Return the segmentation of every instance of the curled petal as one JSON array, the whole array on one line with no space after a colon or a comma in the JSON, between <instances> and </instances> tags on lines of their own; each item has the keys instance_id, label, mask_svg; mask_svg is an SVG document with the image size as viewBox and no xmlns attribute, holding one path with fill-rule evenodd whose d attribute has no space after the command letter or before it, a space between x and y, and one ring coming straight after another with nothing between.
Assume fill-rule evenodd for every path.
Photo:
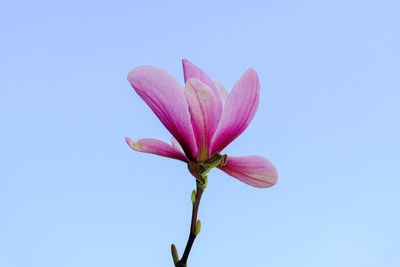
<instances>
[{"instance_id":1,"label":"curled petal","mask_svg":"<svg viewBox=\"0 0 400 267\"><path fill-rule=\"evenodd\" d=\"M251 67L238 81L227 98L220 121L212 142L212 153L221 151L244 131L250 123L256 112L259 102L260 83L256 72Z\"/></svg>"},{"instance_id":2,"label":"curled petal","mask_svg":"<svg viewBox=\"0 0 400 267\"><path fill-rule=\"evenodd\" d=\"M214 93L206 84L195 78L191 78L186 81L185 92L188 103L194 129L198 150L196 158L198 160L205 160L209 156L211 141L217 127L218 121L216 118L218 110L217 109L217 99Z\"/></svg>"},{"instance_id":3,"label":"curled petal","mask_svg":"<svg viewBox=\"0 0 400 267\"><path fill-rule=\"evenodd\" d=\"M191 78L197 78L211 88L215 94L217 99L217 118L216 116L217 121L219 121L222 111L222 104L217 87L216 86L210 77L203 71L195 65L189 61L183 58L182 62L184 74L185 83Z\"/></svg>"},{"instance_id":4,"label":"curled petal","mask_svg":"<svg viewBox=\"0 0 400 267\"><path fill-rule=\"evenodd\" d=\"M188 106L183 89L173 76L167 72L159 68L151 66L141 66L131 71L128 76L128 79L137 93L148 105L168 130L176 139L180 144L188 157L193 159L197 151L197 147L195 141L193 130L191 124Z\"/></svg>"},{"instance_id":5,"label":"curled petal","mask_svg":"<svg viewBox=\"0 0 400 267\"><path fill-rule=\"evenodd\" d=\"M141 139L136 142L132 142L134 141L127 137L125 139L127 143L133 150L141 152L149 153L161 156L166 157L177 159L182 161L187 162L189 161L185 154L178 150L172 146L166 143L156 139Z\"/></svg>"},{"instance_id":6,"label":"curled petal","mask_svg":"<svg viewBox=\"0 0 400 267\"><path fill-rule=\"evenodd\" d=\"M276 184L278 178L278 174L276 168L271 162L264 158L260 156L254 156L236 157L228 156L227 161L225 166L220 165L218 168L237 179L249 185L260 188L265 188L270 187Z\"/></svg>"}]
</instances>

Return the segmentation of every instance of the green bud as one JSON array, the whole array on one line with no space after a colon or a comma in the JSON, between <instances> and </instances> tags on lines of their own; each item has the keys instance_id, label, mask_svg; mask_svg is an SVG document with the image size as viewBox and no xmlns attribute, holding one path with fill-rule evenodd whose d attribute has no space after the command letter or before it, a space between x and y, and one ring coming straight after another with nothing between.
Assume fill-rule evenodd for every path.
<instances>
[{"instance_id":1,"label":"green bud","mask_svg":"<svg viewBox=\"0 0 400 267\"><path fill-rule=\"evenodd\" d=\"M196 200L196 192L197 191L193 190L191 196L192 203L194 203Z\"/></svg>"},{"instance_id":2,"label":"green bud","mask_svg":"<svg viewBox=\"0 0 400 267\"><path fill-rule=\"evenodd\" d=\"M207 188L208 180L208 176L204 176L205 183L204 184L203 189L206 189Z\"/></svg>"},{"instance_id":3,"label":"green bud","mask_svg":"<svg viewBox=\"0 0 400 267\"><path fill-rule=\"evenodd\" d=\"M175 265L179 260L179 258L177 250L174 244L172 244L171 247L171 252L173 259Z\"/></svg>"},{"instance_id":4,"label":"green bud","mask_svg":"<svg viewBox=\"0 0 400 267\"><path fill-rule=\"evenodd\" d=\"M201 221L199 220L197 220L196 229L195 230L195 234L198 235L200 233L201 229Z\"/></svg>"}]
</instances>

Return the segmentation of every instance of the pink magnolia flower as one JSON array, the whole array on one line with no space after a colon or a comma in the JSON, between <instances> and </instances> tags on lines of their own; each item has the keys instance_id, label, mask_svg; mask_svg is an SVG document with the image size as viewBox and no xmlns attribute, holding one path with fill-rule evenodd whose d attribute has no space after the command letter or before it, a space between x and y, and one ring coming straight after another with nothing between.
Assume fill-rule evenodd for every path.
<instances>
[{"instance_id":1,"label":"pink magnolia flower","mask_svg":"<svg viewBox=\"0 0 400 267\"><path fill-rule=\"evenodd\" d=\"M251 68L247 70L235 85L229 95L220 82L213 82L207 74L189 61L184 59L183 64L185 87L183 88L174 77L167 72L157 67L149 66L140 66L129 72L128 79L137 93L148 105L172 135L171 145L156 139L141 139L134 143L130 138L126 138L126 142L134 150L176 159L186 162L203 162L216 153L219 153L242 133L250 123L256 112L259 102L260 83L257 73ZM261 188L273 186L277 181L278 175L275 167L271 162L260 156L228 156L225 164L220 164L218 168L243 182L252 186Z\"/></svg>"}]
</instances>

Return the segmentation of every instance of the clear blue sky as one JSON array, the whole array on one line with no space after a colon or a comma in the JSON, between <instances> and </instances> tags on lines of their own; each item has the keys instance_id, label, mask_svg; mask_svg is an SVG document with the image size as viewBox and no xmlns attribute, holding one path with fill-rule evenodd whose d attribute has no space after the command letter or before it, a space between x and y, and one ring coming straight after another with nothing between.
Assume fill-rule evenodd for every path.
<instances>
[{"instance_id":1,"label":"clear blue sky","mask_svg":"<svg viewBox=\"0 0 400 267\"><path fill-rule=\"evenodd\" d=\"M194 183L184 164L177 161L132 151L123 140L126 135L134 139L151 137L169 141L170 135L133 90L126 79L127 73L135 67L146 64L163 67L184 84L180 59L188 58L230 89L249 66L258 72L261 83L261 103L252 125L225 151L233 155L263 155L275 163L280 175L278 184L270 189L254 189L217 170L212 171L199 213L203 227L189 258L189 267L219 266L302 267L400 267L400 169L400 107L400 1L167 1L53 1L3 0L0 7L0 267L92 267L172 266L169 246L173 241L181 254L187 239L191 209L190 196Z\"/></svg>"}]
</instances>

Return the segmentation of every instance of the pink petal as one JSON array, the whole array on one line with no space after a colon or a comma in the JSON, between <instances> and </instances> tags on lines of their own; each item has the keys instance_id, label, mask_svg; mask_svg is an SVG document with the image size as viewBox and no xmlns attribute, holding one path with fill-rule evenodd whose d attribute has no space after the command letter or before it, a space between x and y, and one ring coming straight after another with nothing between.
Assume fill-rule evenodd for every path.
<instances>
[{"instance_id":1,"label":"pink petal","mask_svg":"<svg viewBox=\"0 0 400 267\"><path fill-rule=\"evenodd\" d=\"M183 58L182 62L183 66L184 76L185 82L191 78L197 78L211 88L215 94L217 98L217 120L219 120L222 112L222 105L218 90L217 89L214 83L210 77L203 71L195 65L189 61Z\"/></svg>"},{"instance_id":2,"label":"pink petal","mask_svg":"<svg viewBox=\"0 0 400 267\"><path fill-rule=\"evenodd\" d=\"M177 140L173 137L172 137L170 141L171 141L171 144L173 148L183 153L184 153L184 152L181 146Z\"/></svg>"},{"instance_id":3,"label":"pink petal","mask_svg":"<svg viewBox=\"0 0 400 267\"><path fill-rule=\"evenodd\" d=\"M244 131L250 123L256 112L259 102L259 94L260 86L257 74L251 67L240 79L235 85L228 97L226 101L220 121L212 142L212 153L221 151Z\"/></svg>"},{"instance_id":4,"label":"pink petal","mask_svg":"<svg viewBox=\"0 0 400 267\"><path fill-rule=\"evenodd\" d=\"M183 89L173 76L167 72L159 68L151 66L141 66L131 71L128 76L128 79L137 93L148 105L160 120L163 124L178 141L189 158L193 158L197 152L197 148L191 123L188 106Z\"/></svg>"},{"instance_id":5,"label":"pink petal","mask_svg":"<svg viewBox=\"0 0 400 267\"><path fill-rule=\"evenodd\" d=\"M218 125L217 114L217 98L212 90L203 82L195 78L191 78L186 81L185 92L186 98L188 103L197 142L198 152L195 160L205 160L210 154L210 147L212 138Z\"/></svg>"},{"instance_id":6,"label":"pink petal","mask_svg":"<svg viewBox=\"0 0 400 267\"><path fill-rule=\"evenodd\" d=\"M260 188L265 188L270 187L276 184L278 178L278 174L276 169L272 163L266 159L260 156L254 156L236 157L228 156L226 165L224 166L220 165L218 168L237 179L249 185Z\"/></svg>"},{"instance_id":7,"label":"pink petal","mask_svg":"<svg viewBox=\"0 0 400 267\"><path fill-rule=\"evenodd\" d=\"M219 82L218 81L214 81L214 85L215 84L218 91L221 99L222 107L224 108L228 95L228 93L223 85Z\"/></svg>"},{"instance_id":8,"label":"pink petal","mask_svg":"<svg viewBox=\"0 0 400 267\"><path fill-rule=\"evenodd\" d=\"M141 139L137 142L133 142L130 138L126 137L125 139L127 143L132 149L136 151L154 154L161 156L166 157L177 159L186 162L190 161L187 158L184 153L178 150L172 146L166 143L156 139Z\"/></svg>"}]
</instances>

